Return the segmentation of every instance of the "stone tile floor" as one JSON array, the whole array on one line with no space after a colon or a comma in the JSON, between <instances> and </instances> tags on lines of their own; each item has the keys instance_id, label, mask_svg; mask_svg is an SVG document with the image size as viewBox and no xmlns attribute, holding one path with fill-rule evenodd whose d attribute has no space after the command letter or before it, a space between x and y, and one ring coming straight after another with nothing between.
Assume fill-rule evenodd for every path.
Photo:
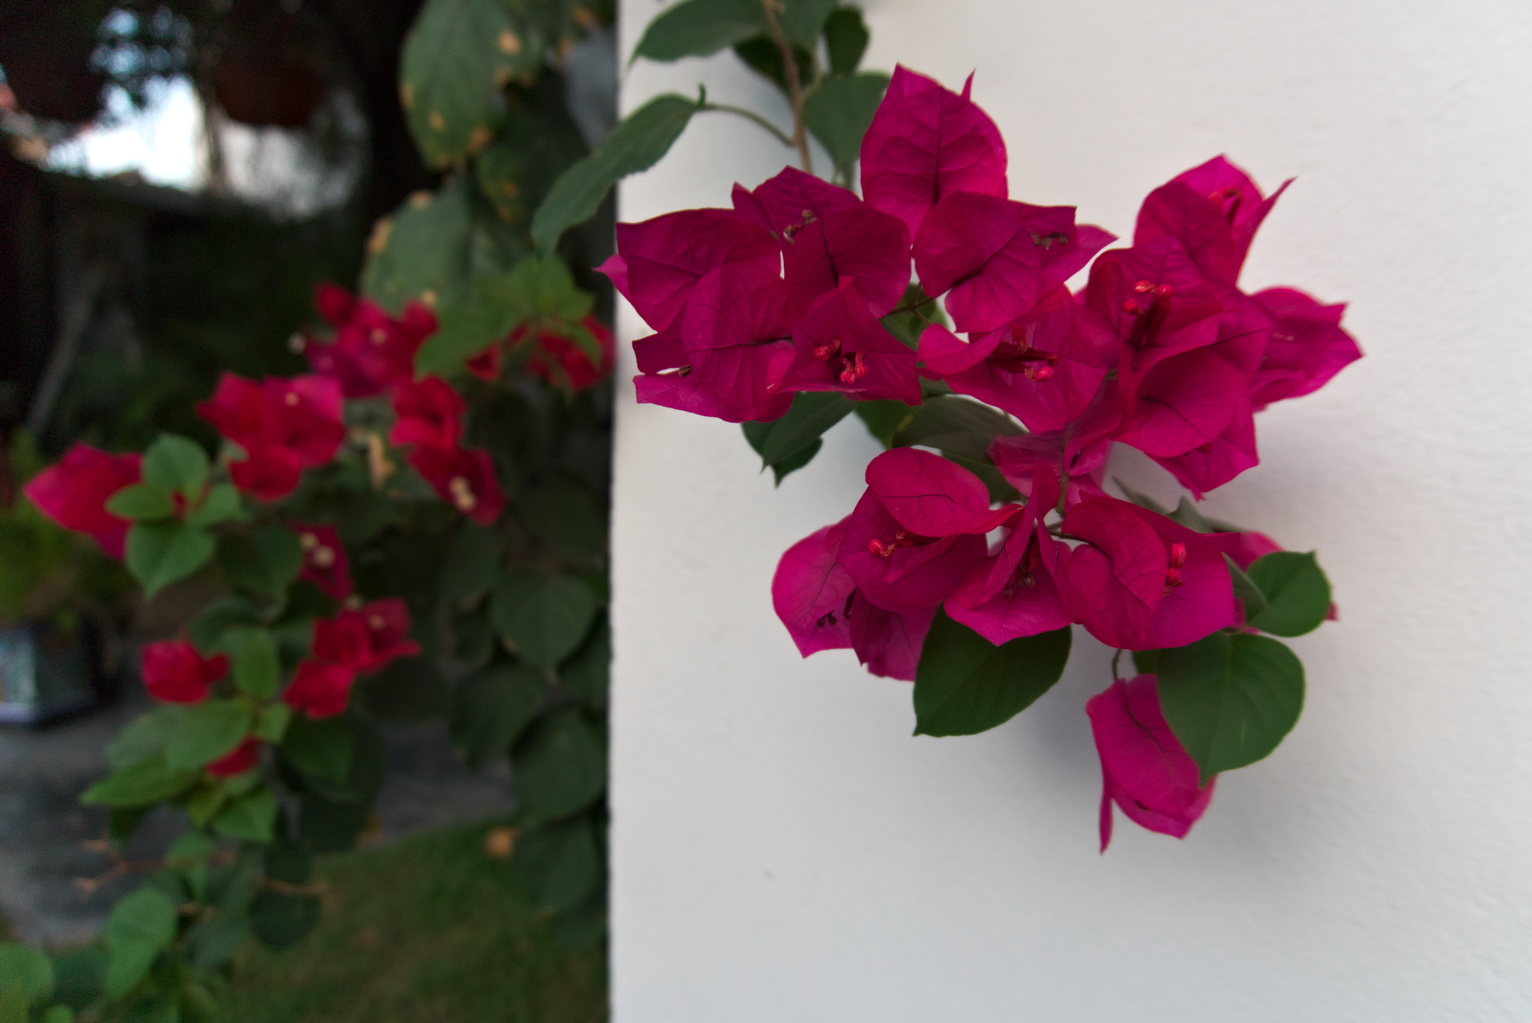
<instances>
[{"instance_id":1,"label":"stone tile floor","mask_svg":"<svg viewBox=\"0 0 1532 1023\"><path fill-rule=\"evenodd\" d=\"M101 710L39 730L0 726L0 913L17 939L48 944L67 944L89 940L98 930L113 902L132 881L111 885L88 897L82 893L75 879L101 875L111 862L85 844L105 833L105 811L80 807L76 797L105 771L105 748L120 727L149 706L140 693ZM391 769L377 808L382 840L491 816L509 809L507 771L476 773L457 760L440 722L387 727ZM153 856L184 826L176 813L166 810L148 819L128 856Z\"/></svg>"}]
</instances>

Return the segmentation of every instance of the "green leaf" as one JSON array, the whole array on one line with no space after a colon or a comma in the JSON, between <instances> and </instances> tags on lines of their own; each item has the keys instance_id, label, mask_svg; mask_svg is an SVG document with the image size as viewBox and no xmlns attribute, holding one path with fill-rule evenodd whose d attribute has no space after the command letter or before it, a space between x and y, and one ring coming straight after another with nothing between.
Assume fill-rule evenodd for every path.
<instances>
[{"instance_id":1,"label":"green leaf","mask_svg":"<svg viewBox=\"0 0 1532 1023\"><path fill-rule=\"evenodd\" d=\"M346 781L351 768L355 747L356 733L347 717L333 717L315 720L301 715L293 718L281 745L280 756L289 764L304 774L323 782L339 785Z\"/></svg>"},{"instance_id":2,"label":"green leaf","mask_svg":"<svg viewBox=\"0 0 1532 1023\"><path fill-rule=\"evenodd\" d=\"M794 396L791 407L785 415L769 424L770 428L762 441L760 452L765 466L776 466L798 454L806 447L819 440L825 432L851 413L856 403L843 395L833 392L803 392Z\"/></svg>"},{"instance_id":3,"label":"green leaf","mask_svg":"<svg viewBox=\"0 0 1532 1023\"><path fill-rule=\"evenodd\" d=\"M562 557L580 563L602 562L607 556L606 508L582 482L570 475L562 474L543 479L523 500L520 510L523 523L538 542Z\"/></svg>"},{"instance_id":4,"label":"green leaf","mask_svg":"<svg viewBox=\"0 0 1532 1023\"><path fill-rule=\"evenodd\" d=\"M779 20L783 32L791 43L798 47L812 52L817 44L818 38L825 26L828 18L836 6L837 0L781 0Z\"/></svg>"},{"instance_id":5,"label":"green leaf","mask_svg":"<svg viewBox=\"0 0 1532 1023\"><path fill-rule=\"evenodd\" d=\"M178 794L194 782L199 777L195 770L170 766L162 759L156 758L141 761L116 771L90 787L80 798L85 804L115 807L135 807L160 802Z\"/></svg>"},{"instance_id":6,"label":"green leaf","mask_svg":"<svg viewBox=\"0 0 1532 1023\"><path fill-rule=\"evenodd\" d=\"M146 482L125 487L112 495L106 502L106 510L117 516L135 521L152 521L170 518L174 515L175 509L172 491Z\"/></svg>"},{"instance_id":7,"label":"green leaf","mask_svg":"<svg viewBox=\"0 0 1532 1023\"><path fill-rule=\"evenodd\" d=\"M251 934L247 918L226 912L220 912L215 916L194 926L185 937L188 956L193 965L204 970L217 969L230 961Z\"/></svg>"},{"instance_id":8,"label":"green leaf","mask_svg":"<svg viewBox=\"0 0 1532 1023\"><path fill-rule=\"evenodd\" d=\"M162 757L171 735L184 708L168 706L158 708L137 717L119 732L107 747L108 761L113 768L124 768L143 761Z\"/></svg>"},{"instance_id":9,"label":"green leaf","mask_svg":"<svg viewBox=\"0 0 1532 1023\"><path fill-rule=\"evenodd\" d=\"M252 734L269 743L276 743L281 741L293 717L292 709L284 703L271 703L259 709L252 730Z\"/></svg>"},{"instance_id":10,"label":"green leaf","mask_svg":"<svg viewBox=\"0 0 1532 1023\"><path fill-rule=\"evenodd\" d=\"M856 402L855 412L862 421L872 436L886 449L894 446L894 438L898 432L912 417L914 409L904 403L890 400Z\"/></svg>"},{"instance_id":11,"label":"green leaf","mask_svg":"<svg viewBox=\"0 0 1532 1023\"><path fill-rule=\"evenodd\" d=\"M390 216L379 221L368 243L369 257L363 271L362 286L365 293L390 310L400 310L411 300L434 306L472 276L471 248L475 229L471 188L465 179L449 180L438 193L420 192L413 195Z\"/></svg>"},{"instance_id":12,"label":"green leaf","mask_svg":"<svg viewBox=\"0 0 1532 1023\"><path fill-rule=\"evenodd\" d=\"M300 805L298 836L310 849L319 853L344 851L354 847L361 832L367 825L371 809L364 802L333 800L317 795L308 795L303 798Z\"/></svg>"},{"instance_id":13,"label":"green leaf","mask_svg":"<svg viewBox=\"0 0 1532 1023\"><path fill-rule=\"evenodd\" d=\"M239 492L232 484L216 484L210 488L202 504L187 516L187 521L193 526L207 528L239 518L243 512L243 508Z\"/></svg>"},{"instance_id":14,"label":"green leaf","mask_svg":"<svg viewBox=\"0 0 1532 1023\"><path fill-rule=\"evenodd\" d=\"M212 829L218 834L237 840L266 844L272 840L279 807L275 795L271 789L262 787L238 799L224 808L212 821Z\"/></svg>"},{"instance_id":15,"label":"green leaf","mask_svg":"<svg viewBox=\"0 0 1532 1023\"><path fill-rule=\"evenodd\" d=\"M210 602L187 625L187 637L194 646L204 650L216 648L229 628L236 625L259 623L262 616L256 605L245 597L225 596Z\"/></svg>"},{"instance_id":16,"label":"green leaf","mask_svg":"<svg viewBox=\"0 0 1532 1023\"><path fill-rule=\"evenodd\" d=\"M576 708L569 707L545 717L515 753L513 775L520 810L535 820L554 820L564 818L592 804L605 793L607 778L606 748L601 736Z\"/></svg>"},{"instance_id":17,"label":"green leaf","mask_svg":"<svg viewBox=\"0 0 1532 1023\"><path fill-rule=\"evenodd\" d=\"M591 155L573 165L559 179L533 217L532 236L539 251L550 252L566 229L589 218L593 214L612 185L622 178L647 169L660 160L682 133L699 106L695 100L668 93L654 99L621 121Z\"/></svg>"},{"instance_id":18,"label":"green leaf","mask_svg":"<svg viewBox=\"0 0 1532 1023\"><path fill-rule=\"evenodd\" d=\"M1024 431L1007 415L989 406L962 396L946 396L929 399L921 406L912 410L894 436L895 447L916 445L934 448L975 461L987 461L989 446L997 436L1020 436Z\"/></svg>"},{"instance_id":19,"label":"green leaf","mask_svg":"<svg viewBox=\"0 0 1532 1023\"><path fill-rule=\"evenodd\" d=\"M105 982L105 992L109 997L120 998L126 995L146 976L161 952L170 946L177 932L177 912L175 904L163 893L151 887L142 887L119 901L110 914L104 932L105 942L110 955Z\"/></svg>"},{"instance_id":20,"label":"green leaf","mask_svg":"<svg viewBox=\"0 0 1532 1023\"><path fill-rule=\"evenodd\" d=\"M137 523L129 531L126 543L126 564L130 572L145 590L145 595L151 597L166 586L190 576L203 567L213 555L215 546L213 538L205 532L184 522L173 521L160 523Z\"/></svg>"},{"instance_id":21,"label":"green leaf","mask_svg":"<svg viewBox=\"0 0 1532 1023\"><path fill-rule=\"evenodd\" d=\"M707 56L728 48L765 30L766 26L760 0L687 0L665 10L649 24L633 53L632 61L641 57L656 61L667 62L693 56Z\"/></svg>"},{"instance_id":22,"label":"green leaf","mask_svg":"<svg viewBox=\"0 0 1532 1023\"><path fill-rule=\"evenodd\" d=\"M192 897L200 902L205 897L209 866L208 861L216 847L216 843L209 835L194 831L185 833L175 840L166 853L166 865L179 873Z\"/></svg>"},{"instance_id":23,"label":"green leaf","mask_svg":"<svg viewBox=\"0 0 1532 1023\"><path fill-rule=\"evenodd\" d=\"M560 173L589 152L563 98L563 79L556 76L540 76L536 84L527 89L509 90L505 118L491 145L476 156L473 163L476 181L482 194L491 202L502 221L523 228Z\"/></svg>"},{"instance_id":24,"label":"green leaf","mask_svg":"<svg viewBox=\"0 0 1532 1023\"><path fill-rule=\"evenodd\" d=\"M270 631L259 627L242 626L231 629L226 635L223 646L231 656L233 681L238 689L257 699L269 699L275 695L280 685L280 661L274 638Z\"/></svg>"},{"instance_id":25,"label":"green leaf","mask_svg":"<svg viewBox=\"0 0 1532 1023\"><path fill-rule=\"evenodd\" d=\"M248 706L229 700L209 699L187 709L177 722L166 750L166 761L173 768L199 768L233 751L249 734L253 716Z\"/></svg>"},{"instance_id":26,"label":"green leaf","mask_svg":"<svg viewBox=\"0 0 1532 1023\"><path fill-rule=\"evenodd\" d=\"M577 578L563 575L543 576L521 571L504 575L492 592L490 615L497 633L524 660L544 668L552 668L576 649L594 621L598 608L596 599L589 586Z\"/></svg>"},{"instance_id":27,"label":"green leaf","mask_svg":"<svg viewBox=\"0 0 1532 1023\"><path fill-rule=\"evenodd\" d=\"M771 466L774 477L774 486L779 487L782 481L790 474L808 465L821 449L823 445L821 440L816 439L810 444L791 456ZM747 421L741 424L745 439L759 455L765 440L773 424L768 422Z\"/></svg>"},{"instance_id":28,"label":"green leaf","mask_svg":"<svg viewBox=\"0 0 1532 1023\"><path fill-rule=\"evenodd\" d=\"M507 273L478 279L471 288L458 294L440 313L441 328L425 342L417 356L418 373L450 372L464 361L506 335L514 325L527 321L577 321L588 313L594 299L577 286L567 265L556 256L528 255L517 262Z\"/></svg>"},{"instance_id":29,"label":"green leaf","mask_svg":"<svg viewBox=\"0 0 1532 1023\"><path fill-rule=\"evenodd\" d=\"M45 1010L39 1023L75 1023L76 1018L74 1010L66 1005L54 1005Z\"/></svg>"},{"instance_id":30,"label":"green leaf","mask_svg":"<svg viewBox=\"0 0 1532 1023\"><path fill-rule=\"evenodd\" d=\"M936 324L950 326L940 306L924 292L918 283L912 283L907 287L897 309L882 317L879 322L898 340L912 350L917 350L920 336L929 325ZM923 392L930 394L934 381L922 381Z\"/></svg>"},{"instance_id":31,"label":"green leaf","mask_svg":"<svg viewBox=\"0 0 1532 1023\"><path fill-rule=\"evenodd\" d=\"M255 896L250 909L250 928L255 937L270 948L281 949L294 945L309 933L318 921L320 912L319 900L315 897L263 889Z\"/></svg>"},{"instance_id":32,"label":"green leaf","mask_svg":"<svg viewBox=\"0 0 1532 1023\"><path fill-rule=\"evenodd\" d=\"M598 710L606 706L608 700L611 653L610 634L607 626L602 626L572 659L560 668L559 677L561 684L585 704Z\"/></svg>"},{"instance_id":33,"label":"green leaf","mask_svg":"<svg viewBox=\"0 0 1532 1023\"><path fill-rule=\"evenodd\" d=\"M1234 594L1244 609L1247 619L1268 607L1266 599L1260 588L1237 564L1226 552L1223 557L1231 578Z\"/></svg>"},{"instance_id":34,"label":"green leaf","mask_svg":"<svg viewBox=\"0 0 1532 1023\"><path fill-rule=\"evenodd\" d=\"M803 114L805 126L831 157L837 173L843 176L849 175L858 158L862 140L889 84L890 78L881 72L827 77L805 98Z\"/></svg>"},{"instance_id":35,"label":"green leaf","mask_svg":"<svg viewBox=\"0 0 1532 1023\"><path fill-rule=\"evenodd\" d=\"M577 906L596 890L602 881L603 867L591 823L582 818L546 827L530 829L521 835L517 843L514 861L526 876L539 903L555 910L566 910Z\"/></svg>"},{"instance_id":36,"label":"green leaf","mask_svg":"<svg viewBox=\"0 0 1532 1023\"><path fill-rule=\"evenodd\" d=\"M291 530L270 524L245 535L229 535L222 538L218 546L218 561L230 585L239 590L271 598L280 597L298 576L303 564L303 551L297 534Z\"/></svg>"},{"instance_id":37,"label":"green leaf","mask_svg":"<svg viewBox=\"0 0 1532 1023\"><path fill-rule=\"evenodd\" d=\"M161 434L150 446L143 456L142 469L144 483L171 492L178 492L189 498L201 495L211 467L207 454L199 444L186 438L169 434Z\"/></svg>"},{"instance_id":38,"label":"green leaf","mask_svg":"<svg viewBox=\"0 0 1532 1023\"><path fill-rule=\"evenodd\" d=\"M1157 668L1161 703L1167 722L1200 768L1203 782L1220 772L1245 766L1266 757L1297 722L1305 693L1302 664L1285 645L1268 637L1220 632L1185 647L1158 651Z\"/></svg>"},{"instance_id":39,"label":"green leaf","mask_svg":"<svg viewBox=\"0 0 1532 1023\"><path fill-rule=\"evenodd\" d=\"M1249 616L1250 624L1268 633L1288 637L1306 634L1321 625L1328 615L1331 604L1330 586L1313 553L1303 553L1282 551L1263 555L1249 567L1249 576L1265 597L1267 608Z\"/></svg>"},{"instance_id":40,"label":"green leaf","mask_svg":"<svg viewBox=\"0 0 1532 1023\"><path fill-rule=\"evenodd\" d=\"M1005 723L1034 702L1060 679L1069 653L1071 637L1070 627L1011 641L998 647L938 610L918 665L913 697L916 716L915 735L947 736L976 734Z\"/></svg>"},{"instance_id":41,"label":"green leaf","mask_svg":"<svg viewBox=\"0 0 1532 1023\"><path fill-rule=\"evenodd\" d=\"M1208 533L1219 531L1201 512L1196 503L1186 496L1182 496L1179 501L1177 507L1166 516L1194 531Z\"/></svg>"},{"instance_id":42,"label":"green leaf","mask_svg":"<svg viewBox=\"0 0 1532 1023\"><path fill-rule=\"evenodd\" d=\"M859 9L854 7L837 7L827 18L823 31L829 59L829 70L832 75L849 75L856 71L865 52L869 39L869 34Z\"/></svg>"},{"instance_id":43,"label":"green leaf","mask_svg":"<svg viewBox=\"0 0 1532 1023\"><path fill-rule=\"evenodd\" d=\"M434 166L444 166L485 146L502 111L501 89L513 78L537 72L542 62L542 39L501 0L427 0L405 41L401 61L401 97L410 128L425 159Z\"/></svg>"},{"instance_id":44,"label":"green leaf","mask_svg":"<svg viewBox=\"0 0 1532 1023\"><path fill-rule=\"evenodd\" d=\"M532 722L546 701L548 694L546 681L541 671L528 664L502 664L462 681L456 692L453 732L456 741L471 765L479 769L496 758L507 754L511 746Z\"/></svg>"},{"instance_id":45,"label":"green leaf","mask_svg":"<svg viewBox=\"0 0 1532 1023\"><path fill-rule=\"evenodd\" d=\"M54 989L54 976L52 963L48 956L39 950L27 945L8 942L0 944L0 990L16 987L20 989L25 1005L37 1005L50 997Z\"/></svg>"}]
</instances>

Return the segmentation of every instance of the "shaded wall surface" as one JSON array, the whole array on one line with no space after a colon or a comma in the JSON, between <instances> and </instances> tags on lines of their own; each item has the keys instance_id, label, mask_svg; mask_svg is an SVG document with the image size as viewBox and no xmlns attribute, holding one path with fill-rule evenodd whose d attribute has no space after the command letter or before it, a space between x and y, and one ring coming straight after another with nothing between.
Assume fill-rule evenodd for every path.
<instances>
[{"instance_id":1,"label":"shaded wall surface","mask_svg":"<svg viewBox=\"0 0 1532 1023\"><path fill-rule=\"evenodd\" d=\"M1319 394L1271 408L1258 421L1264 464L1217 493L1210 512L1319 553L1335 584L1341 622L1295 642L1310 678L1304 720L1274 757L1221 779L1211 810L1184 843L1124 825L1106 856L1095 853L1099 775L1082 703L1108 682L1108 652L1080 642L1072 673L1021 718L976 739L914 739L908 686L865 676L843 651L801 661L771 612L768 583L782 549L851 509L872 444L854 421L840 426L814 464L774 492L734 427L619 398L614 539L613 965L617 1023L887 1020L1424 1021L1532 1019L1531 755L1532 688L1527 685L1532 433L1522 389L1532 365L1532 312L1522 285L1532 261L1531 173L1532 13L1522 3L1318 2L1267 4L870 0L871 67L903 61L956 87L967 73L1010 144L1012 196L1039 204L1078 204L1081 219L1127 234L1142 195L1181 170L1224 151L1268 188L1297 175L1258 240L1241 282L1250 290L1286 282L1350 306L1346 321L1368 354ZM731 182L759 183L791 155L747 125L713 115L698 121L666 161L622 190L622 220L727 201ZM728 60L634 66L624 81L625 110L666 89L782 109ZM1128 459L1119 471L1166 497L1169 480ZM659 6L625 4L625 49ZM644 332L629 309L619 333Z\"/></svg>"}]
</instances>

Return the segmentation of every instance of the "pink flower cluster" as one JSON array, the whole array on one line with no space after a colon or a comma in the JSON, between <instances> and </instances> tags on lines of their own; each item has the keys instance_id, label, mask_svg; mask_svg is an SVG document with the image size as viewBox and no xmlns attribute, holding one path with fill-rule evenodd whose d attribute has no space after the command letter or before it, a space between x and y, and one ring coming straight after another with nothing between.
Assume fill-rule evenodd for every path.
<instances>
[{"instance_id":1,"label":"pink flower cluster","mask_svg":"<svg viewBox=\"0 0 1532 1023\"><path fill-rule=\"evenodd\" d=\"M996 645L1077 624L1107 645L1137 651L1183 646L1244 621L1225 558L1247 565L1270 542L1253 534L1202 533L1103 491L1104 470L1114 443L1138 448L1199 497L1258 463L1253 415L1271 403L1313 391L1361 353L1339 324L1342 309L1286 287L1245 294L1236 281L1253 236L1275 200L1220 156L1150 192L1142 206L1131 245L1105 250L1114 236L1076 221L1074 208L1034 206L1008 198L1005 147L992 120L967 97L900 67L861 144L861 196L788 168L752 191L735 186L732 209L688 210L617 228L618 253L602 268L655 333L635 341L637 399L730 421L776 420L804 390L920 404L923 390L967 395L1015 417L1029 432L995 437L988 458L1022 497L995 509L986 485L970 471L930 451L895 447L869 463L863 496L848 516L795 544L783 557L772 586L775 608L803 654L848 647L876 674L912 679L937 608ZM1111 802L1151 830L1183 835L1211 794L1160 713L1155 678L1144 676L1115 684L1091 701L1090 713L1106 777L1103 843L1109 835ZM928 325L912 350L889 333L880 318L939 300L953 326ZM1066 282L1089 266L1085 287L1071 291Z\"/></svg>"}]
</instances>

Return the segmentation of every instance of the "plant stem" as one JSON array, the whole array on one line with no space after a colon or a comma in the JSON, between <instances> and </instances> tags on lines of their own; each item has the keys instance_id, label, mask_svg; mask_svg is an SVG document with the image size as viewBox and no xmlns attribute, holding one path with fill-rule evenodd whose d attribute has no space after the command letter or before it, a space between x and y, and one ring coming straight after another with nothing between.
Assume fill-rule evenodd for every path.
<instances>
[{"instance_id":1,"label":"plant stem","mask_svg":"<svg viewBox=\"0 0 1532 1023\"><path fill-rule=\"evenodd\" d=\"M796 146L794 139L782 131L775 125L760 115L745 108L730 105L707 102L701 106L701 110L729 113L742 117L761 127L786 146L790 148Z\"/></svg>"},{"instance_id":2,"label":"plant stem","mask_svg":"<svg viewBox=\"0 0 1532 1023\"><path fill-rule=\"evenodd\" d=\"M776 0L761 0L771 34L777 43L783 62L783 67L793 119L794 128L792 142L798 149L803 171L813 174L812 160L803 119L804 94L793 49L783 31L777 16Z\"/></svg>"}]
</instances>

